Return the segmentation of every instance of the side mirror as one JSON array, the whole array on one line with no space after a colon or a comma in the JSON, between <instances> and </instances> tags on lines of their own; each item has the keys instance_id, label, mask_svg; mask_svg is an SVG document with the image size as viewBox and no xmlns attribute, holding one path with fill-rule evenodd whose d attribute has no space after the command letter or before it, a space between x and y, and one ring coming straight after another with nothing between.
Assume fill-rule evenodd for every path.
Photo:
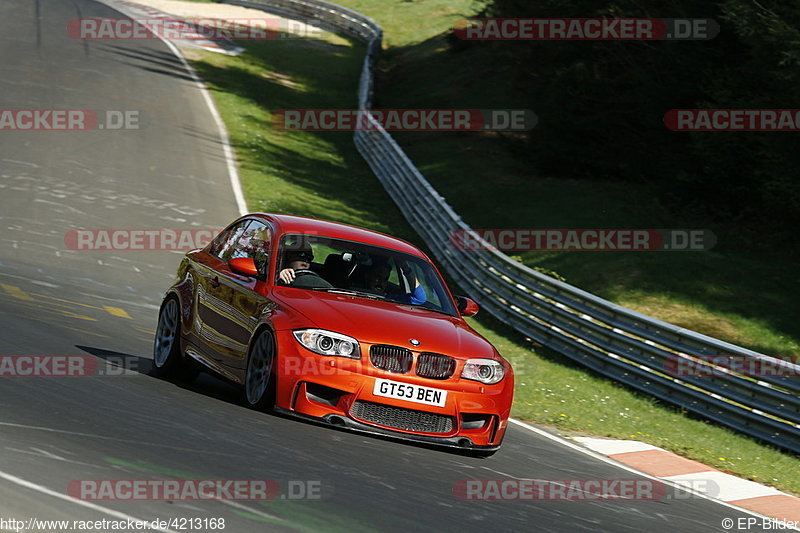
<instances>
[{"instance_id":1,"label":"side mirror","mask_svg":"<svg viewBox=\"0 0 800 533\"><path fill-rule=\"evenodd\" d=\"M230 260L228 264L231 270L235 273L251 277L258 277L258 269L253 259L242 257L240 258L235 258Z\"/></svg>"},{"instance_id":2,"label":"side mirror","mask_svg":"<svg viewBox=\"0 0 800 533\"><path fill-rule=\"evenodd\" d=\"M467 297L461 296L456 296L457 307L459 311L463 317L470 317L474 316L479 312L480 308L478 304L473 300Z\"/></svg>"}]
</instances>

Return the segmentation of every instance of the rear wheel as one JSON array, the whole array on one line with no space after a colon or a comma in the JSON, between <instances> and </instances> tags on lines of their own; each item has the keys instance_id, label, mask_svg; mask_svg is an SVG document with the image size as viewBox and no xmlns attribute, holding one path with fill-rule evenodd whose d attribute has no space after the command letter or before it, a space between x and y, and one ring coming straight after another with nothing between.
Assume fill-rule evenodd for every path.
<instances>
[{"instance_id":1,"label":"rear wheel","mask_svg":"<svg viewBox=\"0 0 800 533\"><path fill-rule=\"evenodd\" d=\"M153 372L156 376L168 378L179 377L191 380L197 375L196 367L188 365L184 362L180 347L180 317L178 301L175 297L168 297L161 308L154 342L153 363Z\"/></svg>"},{"instance_id":2,"label":"rear wheel","mask_svg":"<svg viewBox=\"0 0 800 533\"><path fill-rule=\"evenodd\" d=\"M275 350L273 334L268 330L263 330L252 345L248 359L245 381L245 398L248 406L258 410L270 409L274 406L275 390L275 374L274 370L275 362Z\"/></svg>"}]
</instances>

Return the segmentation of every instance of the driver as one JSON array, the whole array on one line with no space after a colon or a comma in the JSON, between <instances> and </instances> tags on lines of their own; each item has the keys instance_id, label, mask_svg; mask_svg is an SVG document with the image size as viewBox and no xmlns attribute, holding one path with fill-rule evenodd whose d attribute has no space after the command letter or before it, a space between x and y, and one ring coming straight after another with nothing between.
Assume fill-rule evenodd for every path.
<instances>
[{"instance_id":1,"label":"driver","mask_svg":"<svg viewBox=\"0 0 800 533\"><path fill-rule=\"evenodd\" d=\"M313 252L309 247L304 249L294 250L288 250L285 255L284 265L286 266L279 274L280 280L287 284L291 284L296 278L295 270L310 270L311 263L313 260Z\"/></svg>"},{"instance_id":2,"label":"driver","mask_svg":"<svg viewBox=\"0 0 800 533\"><path fill-rule=\"evenodd\" d=\"M310 269L314 256L311 246L304 242L299 248L286 250L284 261L285 268L279 272L279 277L280 281L287 285L295 287L309 287L330 288L333 286L323 279L315 272Z\"/></svg>"}]
</instances>

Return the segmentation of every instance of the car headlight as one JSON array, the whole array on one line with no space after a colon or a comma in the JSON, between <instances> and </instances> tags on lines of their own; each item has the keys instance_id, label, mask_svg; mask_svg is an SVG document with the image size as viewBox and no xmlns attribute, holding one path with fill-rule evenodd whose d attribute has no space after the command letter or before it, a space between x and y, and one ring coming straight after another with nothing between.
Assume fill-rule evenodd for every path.
<instances>
[{"instance_id":1,"label":"car headlight","mask_svg":"<svg viewBox=\"0 0 800 533\"><path fill-rule=\"evenodd\" d=\"M360 350L358 342L354 338L341 334L325 330L317 329L303 329L293 331L294 336L303 346L312 351L321 355L338 356L358 359L360 356Z\"/></svg>"},{"instance_id":2,"label":"car headlight","mask_svg":"<svg viewBox=\"0 0 800 533\"><path fill-rule=\"evenodd\" d=\"M467 379L478 381L490 385L496 384L504 378L505 370L502 364L494 360L480 358L482 359L468 359L462 371L461 377Z\"/></svg>"}]
</instances>

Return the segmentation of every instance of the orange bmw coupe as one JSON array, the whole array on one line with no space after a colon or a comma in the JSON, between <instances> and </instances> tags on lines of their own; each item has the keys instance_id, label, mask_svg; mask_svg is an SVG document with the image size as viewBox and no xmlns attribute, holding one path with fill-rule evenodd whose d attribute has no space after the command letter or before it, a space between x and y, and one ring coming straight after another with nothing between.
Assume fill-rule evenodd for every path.
<instances>
[{"instance_id":1,"label":"orange bmw coupe","mask_svg":"<svg viewBox=\"0 0 800 533\"><path fill-rule=\"evenodd\" d=\"M513 369L497 350L463 320L479 311L476 303L465 297L454 297L428 257L413 245L387 235L347 225L301 217L255 213L236 220L204 248L188 252L178 268L176 281L167 291L159 312L154 348L154 369L159 375L174 376L201 367L243 387L246 403L254 408L269 409L346 428L468 450L478 455L489 455L499 448L506 430L514 389Z\"/></svg>"}]
</instances>

